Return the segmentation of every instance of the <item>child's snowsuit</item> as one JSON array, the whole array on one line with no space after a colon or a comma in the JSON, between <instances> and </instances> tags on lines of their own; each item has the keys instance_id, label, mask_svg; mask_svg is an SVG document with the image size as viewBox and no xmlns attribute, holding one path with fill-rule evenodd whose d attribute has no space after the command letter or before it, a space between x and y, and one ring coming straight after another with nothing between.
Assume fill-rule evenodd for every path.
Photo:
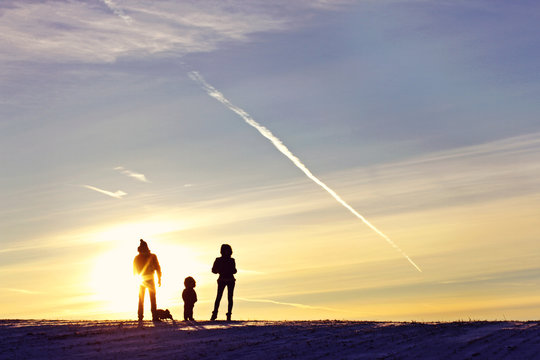
<instances>
[{"instance_id":1,"label":"child's snowsuit","mask_svg":"<svg viewBox=\"0 0 540 360\"><path fill-rule=\"evenodd\" d=\"M193 311L195 302L197 302L197 295L193 287L189 286L186 283L186 287L183 291L182 294L182 298L184 302L184 320L194 320L193 315Z\"/></svg>"}]
</instances>

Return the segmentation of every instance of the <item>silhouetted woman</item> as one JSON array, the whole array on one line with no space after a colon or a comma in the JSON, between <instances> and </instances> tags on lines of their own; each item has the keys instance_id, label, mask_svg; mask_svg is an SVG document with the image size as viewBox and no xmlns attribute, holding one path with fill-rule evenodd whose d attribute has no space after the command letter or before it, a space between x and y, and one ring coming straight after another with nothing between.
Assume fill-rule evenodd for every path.
<instances>
[{"instance_id":1,"label":"silhouetted woman","mask_svg":"<svg viewBox=\"0 0 540 360\"><path fill-rule=\"evenodd\" d=\"M232 250L231 246L227 244L223 244L220 251L222 256L215 259L212 269L212 272L220 275L217 281L218 285L217 294L211 318L212 321L216 320L219 306L225 287L227 287L228 299L228 304L227 321L231 321L231 315L233 304L233 297L236 279L233 277L237 272L235 261L232 257Z\"/></svg>"}]
</instances>

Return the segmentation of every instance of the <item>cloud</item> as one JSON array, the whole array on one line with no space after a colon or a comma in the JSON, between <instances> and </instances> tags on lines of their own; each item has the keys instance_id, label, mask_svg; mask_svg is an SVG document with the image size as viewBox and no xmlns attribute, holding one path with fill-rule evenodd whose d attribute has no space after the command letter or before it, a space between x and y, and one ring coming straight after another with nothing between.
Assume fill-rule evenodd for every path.
<instances>
[{"instance_id":1,"label":"cloud","mask_svg":"<svg viewBox=\"0 0 540 360\"><path fill-rule=\"evenodd\" d=\"M330 183L337 183L350 202L361 204L362 208L369 209L372 216L393 213L404 213L412 211L477 203L538 193L540 189L537 179L540 174L540 132L498 140L424 155L398 162L374 165L328 174L325 179Z\"/></svg>"},{"instance_id":2,"label":"cloud","mask_svg":"<svg viewBox=\"0 0 540 360\"><path fill-rule=\"evenodd\" d=\"M268 303L277 305L288 306L304 309L318 310L335 311L333 312L341 311L336 309L325 307L321 307L308 305L297 303L295 303L281 302L268 299L253 299L237 297L236 300L244 301L249 302L264 303Z\"/></svg>"},{"instance_id":3,"label":"cloud","mask_svg":"<svg viewBox=\"0 0 540 360\"><path fill-rule=\"evenodd\" d=\"M24 289L10 288L4 288L1 290L12 292L23 294L34 295L41 294L41 292L33 291Z\"/></svg>"},{"instance_id":4,"label":"cloud","mask_svg":"<svg viewBox=\"0 0 540 360\"><path fill-rule=\"evenodd\" d=\"M134 178L142 182L148 183L150 182L146 177L144 174L134 172L124 168L125 167L120 166L118 167L116 167L115 170L116 170L127 176Z\"/></svg>"},{"instance_id":5,"label":"cloud","mask_svg":"<svg viewBox=\"0 0 540 360\"><path fill-rule=\"evenodd\" d=\"M251 34L285 30L299 26L309 19L311 13L332 7L332 1L325 1L313 4L309 1L288 2L283 0L269 4L264 1L226 1L180 2L169 0L154 2L138 0L103 0L99 2L91 1L49 0L45 1L5 1L0 6L0 45L3 49L0 60L11 61L22 60L56 62L76 62L93 63L112 62L123 56L169 53L180 55L196 52L207 52L216 49L221 43L233 41L248 41Z\"/></svg>"},{"instance_id":6,"label":"cloud","mask_svg":"<svg viewBox=\"0 0 540 360\"><path fill-rule=\"evenodd\" d=\"M345 6L350 5L355 3L355 0L316 0L312 1L312 6L316 8L319 8L325 10L339 10L341 9Z\"/></svg>"},{"instance_id":7,"label":"cloud","mask_svg":"<svg viewBox=\"0 0 540 360\"><path fill-rule=\"evenodd\" d=\"M118 8L114 2L110 0L103 0L103 1L113 12L116 15L123 19L127 24L131 24L134 20L129 16L124 13L122 9Z\"/></svg>"},{"instance_id":8,"label":"cloud","mask_svg":"<svg viewBox=\"0 0 540 360\"><path fill-rule=\"evenodd\" d=\"M109 196L115 198L120 199L124 196L128 194L123 191L119 190L115 192L112 192L108 191L95 187L88 185L83 185L83 187Z\"/></svg>"}]
</instances>

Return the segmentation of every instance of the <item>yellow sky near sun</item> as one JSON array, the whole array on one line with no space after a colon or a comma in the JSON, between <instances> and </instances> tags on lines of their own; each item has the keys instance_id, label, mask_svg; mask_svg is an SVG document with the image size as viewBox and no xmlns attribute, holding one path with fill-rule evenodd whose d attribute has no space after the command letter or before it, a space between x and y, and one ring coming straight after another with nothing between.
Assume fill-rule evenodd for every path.
<instances>
[{"instance_id":1,"label":"yellow sky near sun","mask_svg":"<svg viewBox=\"0 0 540 360\"><path fill-rule=\"evenodd\" d=\"M303 231L275 231L269 236L263 235L251 244L241 240L242 246L233 247L240 269L237 296L246 300L237 303L238 316L254 318L263 311L265 318L304 318L318 312L322 317L408 319L414 314L425 319L444 319L443 313L451 318L460 312L475 314L485 304L484 308L535 303L528 293L515 292L510 303L504 294L490 294L490 284L481 285L473 292L456 287L456 292L448 291L453 281L535 267L536 239L540 233L536 223L536 208L529 197L517 197L484 203L377 217L377 224L387 230L423 266L424 272L418 275L406 261L379 239L356 225L346 222L317 236L319 226L315 224L308 237L302 237ZM11 279L4 308L9 317L34 317L38 314L55 318L106 318L113 316L120 318L134 318L136 301L136 286L133 282L131 264L138 242L129 226L124 224L91 233L100 245L98 251L82 251L75 244L69 257L45 262L36 261L28 268L23 264L1 269ZM167 228L164 221L138 225L147 229L157 226L149 240L150 248L158 255L164 271L163 286L158 293L160 307L173 308L178 315L181 307L180 294L184 277L190 275L197 279L200 302L196 307L205 315L209 313L215 290L215 278L209 270L214 257L218 256L219 243L209 250L208 239L201 239L202 246L171 241L176 237L181 239L186 231L174 226ZM415 294L403 293L402 287L431 283L447 283L446 291L438 293L436 289ZM319 300L322 293L342 292L354 291L360 299L348 298ZM362 292L386 288L383 298L371 303L362 299ZM287 303L333 309L337 311L294 307ZM123 240L110 241L95 234L107 234ZM261 302L260 300L272 300L285 305ZM280 243L269 241L279 235ZM287 298L302 299L291 301L282 300ZM160 233L160 229L172 230Z\"/></svg>"},{"instance_id":2,"label":"yellow sky near sun","mask_svg":"<svg viewBox=\"0 0 540 360\"><path fill-rule=\"evenodd\" d=\"M211 262L218 256L221 243L231 243L239 268L236 313L239 318L291 319L322 318L409 320L415 319L434 320L457 319L479 316L488 318L519 317L538 311L536 283L539 253L537 243L540 233L537 219L540 196L535 185L540 172L530 138L518 139L465 149L447 155L332 174L324 176L346 200L395 241L424 270L420 275L400 254L318 188L301 177L293 182L251 189L222 198L184 205L168 204L152 205L151 214L137 211L147 198L129 200L133 213L126 213L124 209L108 208L91 223L66 225L63 233L50 232L0 250L16 260L1 267L2 308L6 317L35 318L134 318L137 299L132 277L132 262L140 238L144 238L159 258L163 269L163 284L158 293L158 306L172 309L178 317L181 312L180 294L185 276L195 276L199 298L195 311L205 318L210 313L214 295L216 276L210 273Z\"/></svg>"}]
</instances>

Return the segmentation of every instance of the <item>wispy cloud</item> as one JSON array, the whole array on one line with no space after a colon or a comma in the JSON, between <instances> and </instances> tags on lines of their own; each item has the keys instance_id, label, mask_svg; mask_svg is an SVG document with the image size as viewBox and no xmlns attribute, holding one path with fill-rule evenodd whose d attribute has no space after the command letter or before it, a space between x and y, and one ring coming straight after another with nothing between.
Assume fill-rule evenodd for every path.
<instances>
[{"instance_id":1,"label":"wispy cloud","mask_svg":"<svg viewBox=\"0 0 540 360\"><path fill-rule=\"evenodd\" d=\"M134 172L125 168L121 166L119 166L114 169L125 175L136 179L142 182L148 183L150 182L146 177L144 174L140 173Z\"/></svg>"},{"instance_id":2,"label":"wispy cloud","mask_svg":"<svg viewBox=\"0 0 540 360\"><path fill-rule=\"evenodd\" d=\"M312 1L312 6L318 8L325 10L338 10L343 8L344 6L354 4L355 0L316 0Z\"/></svg>"},{"instance_id":3,"label":"wispy cloud","mask_svg":"<svg viewBox=\"0 0 540 360\"><path fill-rule=\"evenodd\" d=\"M112 192L98 188L93 186L87 185L83 185L83 187L106 195L115 198L120 199L124 196L128 194L123 191L119 190L115 192Z\"/></svg>"},{"instance_id":4,"label":"wispy cloud","mask_svg":"<svg viewBox=\"0 0 540 360\"><path fill-rule=\"evenodd\" d=\"M6 291L13 292L23 294L34 295L41 294L41 292L33 291L24 289L10 288L4 288L1 290Z\"/></svg>"},{"instance_id":5,"label":"wispy cloud","mask_svg":"<svg viewBox=\"0 0 540 360\"><path fill-rule=\"evenodd\" d=\"M361 201L365 208L375 209L374 213L385 212L407 212L412 210L459 205L538 193L540 186L536 180L540 174L540 133L533 133L470 146L458 148L408 159L403 161L353 169L329 175L330 181L339 183L354 201Z\"/></svg>"},{"instance_id":6,"label":"wispy cloud","mask_svg":"<svg viewBox=\"0 0 540 360\"><path fill-rule=\"evenodd\" d=\"M116 4L113 1L109 0L102 0L113 12L116 15L124 20L127 24L132 24L133 20L130 16L126 15L122 9L118 8Z\"/></svg>"},{"instance_id":7,"label":"wispy cloud","mask_svg":"<svg viewBox=\"0 0 540 360\"><path fill-rule=\"evenodd\" d=\"M264 303L268 303L277 305L288 306L304 309L319 310L333 311L336 312L340 310L326 307L321 307L303 304L297 303L282 302L268 299L256 299L244 298L240 297L235 299L248 302Z\"/></svg>"},{"instance_id":8,"label":"wispy cloud","mask_svg":"<svg viewBox=\"0 0 540 360\"><path fill-rule=\"evenodd\" d=\"M313 4L309 1L280 1L271 5L264 1L248 1L226 2L220 1L190 2L167 0L152 2L139 0L123 1L101 0L102 7L97 2L48 0L42 1L8 1L0 3L0 45L3 49L0 59L63 62L111 62L122 56L143 55L165 52L177 55L215 50L221 43L232 41L249 41L251 34L284 30L300 26L310 19L310 13L332 7L332 1L323 1L323 8L320 3Z\"/></svg>"},{"instance_id":9,"label":"wispy cloud","mask_svg":"<svg viewBox=\"0 0 540 360\"><path fill-rule=\"evenodd\" d=\"M238 273L240 274L247 275L264 275L265 273L260 271L250 270L242 269L238 269Z\"/></svg>"}]
</instances>

